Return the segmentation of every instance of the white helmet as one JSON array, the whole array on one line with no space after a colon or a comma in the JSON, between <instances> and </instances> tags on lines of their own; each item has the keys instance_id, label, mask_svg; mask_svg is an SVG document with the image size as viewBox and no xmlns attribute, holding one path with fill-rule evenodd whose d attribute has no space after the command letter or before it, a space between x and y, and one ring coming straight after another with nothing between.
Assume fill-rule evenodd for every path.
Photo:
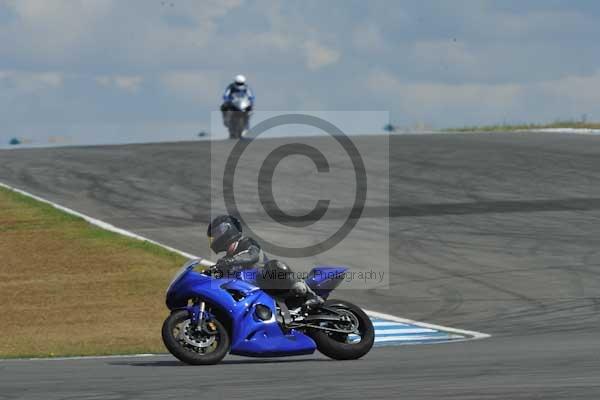
<instances>
[{"instance_id":1,"label":"white helmet","mask_svg":"<svg viewBox=\"0 0 600 400\"><path fill-rule=\"evenodd\" d=\"M245 84L246 80L246 78L245 76L240 74L235 76L234 81L237 85L241 85Z\"/></svg>"}]
</instances>

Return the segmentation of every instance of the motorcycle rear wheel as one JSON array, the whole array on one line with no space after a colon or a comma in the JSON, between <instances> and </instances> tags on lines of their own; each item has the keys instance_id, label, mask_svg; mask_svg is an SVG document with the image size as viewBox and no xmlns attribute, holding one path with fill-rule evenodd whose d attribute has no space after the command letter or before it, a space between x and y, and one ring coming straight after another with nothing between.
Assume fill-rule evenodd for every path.
<instances>
[{"instance_id":1,"label":"motorcycle rear wheel","mask_svg":"<svg viewBox=\"0 0 600 400\"><path fill-rule=\"evenodd\" d=\"M210 321L216 330L216 334L209 336L200 336L190 332L190 317L187 310L177 310L170 314L164 322L162 329L162 336L163 342L171 354L183 362L192 365L209 365L216 364L222 360L228 352L230 347L230 340L228 332L221 322L215 319Z\"/></svg>"},{"instance_id":2,"label":"motorcycle rear wheel","mask_svg":"<svg viewBox=\"0 0 600 400\"><path fill-rule=\"evenodd\" d=\"M349 302L340 300L329 300L324 304L329 308L333 308L346 313L354 318L358 325L356 335L361 340L357 342L348 339L350 335L320 330L314 330L311 334L317 345L318 350L325 355L333 359L340 360L351 360L361 358L370 351L374 343L375 335L373 324L364 311L357 306Z\"/></svg>"}]
</instances>

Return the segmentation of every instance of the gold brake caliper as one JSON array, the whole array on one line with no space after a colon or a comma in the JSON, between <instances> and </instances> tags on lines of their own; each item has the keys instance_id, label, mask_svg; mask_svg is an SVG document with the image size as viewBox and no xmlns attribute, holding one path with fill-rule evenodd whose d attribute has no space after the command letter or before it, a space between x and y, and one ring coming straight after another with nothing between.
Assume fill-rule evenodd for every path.
<instances>
[{"instance_id":1,"label":"gold brake caliper","mask_svg":"<svg viewBox=\"0 0 600 400\"><path fill-rule=\"evenodd\" d=\"M207 327L213 332L217 330L216 324L212 321L207 323Z\"/></svg>"}]
</instances>

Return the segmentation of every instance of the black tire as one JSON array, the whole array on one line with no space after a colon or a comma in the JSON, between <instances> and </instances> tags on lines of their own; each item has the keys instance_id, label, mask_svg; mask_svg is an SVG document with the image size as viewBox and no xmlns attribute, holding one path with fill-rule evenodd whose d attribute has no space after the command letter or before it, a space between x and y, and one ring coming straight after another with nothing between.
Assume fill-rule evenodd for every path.
<instances>
[{"instance_id":1,"label":"black tire","mask_svg":"<svg viewBox=\"0 0 600 400\"><path fill-rule=\"evenodd\" d=\"M340 300L328 300L324 305L331 308L340 308L351 312L358 319L359 325L358 329L360 333L360 342L356 343L346 343L346 339L348 335L334 333L321 330L315 330L310 333L317 345L318 350L325 355L333 359L340 360L352 360L360 358L369 352L374 343L375 334L372 322L365 312L357 306L351 303Z\"/></svg>"},{"instance_id":2,"label":"black tire","mask_svg":"<svg viewBox=\"0 0 600 400\"><path fill-rule=\"evenodd\" d=\"M236 131L234 127L229 127L229 139L237 139Z\"/></svg>"},{"instance_id":3,"label":"black tire","mask_svg":"<svg viewBox=\"0 0 600 400\"><path fill-rule=\"evenodd\" d=\"M243 130L243 118L242 118L238 115L234 115L231 119L229 123L229 133L230 139L239 139L241 138L241 134Z\"/></svg>"},{"instance_id":4,"label":"black tire","mask_svg":"<svg viewBox=\"0 0 600 400\"><path fill-rule=\"evenodd\" d=\"M195 351L193 346L187 345L187 346L175 337L174 330L182 323L189 319L189 314L187 310L177 310L170 314L170 316L164 321L162 329L162 336L163 342L171 354L183 362L192 365L209 365L216 364L222 360L228 352L230 347L230 340L229 335L222 323L215 319L212 320L215 324L218 333L215 335L216 347L207 353L202 353Z\"/></svg>"},{"instance_id":5,"label":"black tire","mask_svg":"<svg viewBox=\"0 0 600 400\"><path fill-rule=\"evenodd\" d=\"M243 133L246 128L248 115L244 112L237 111L232 114L234 115L230 118L228 127L229 131L229 135L230 139L241 139Z\"/></svg>"}]
</instances>

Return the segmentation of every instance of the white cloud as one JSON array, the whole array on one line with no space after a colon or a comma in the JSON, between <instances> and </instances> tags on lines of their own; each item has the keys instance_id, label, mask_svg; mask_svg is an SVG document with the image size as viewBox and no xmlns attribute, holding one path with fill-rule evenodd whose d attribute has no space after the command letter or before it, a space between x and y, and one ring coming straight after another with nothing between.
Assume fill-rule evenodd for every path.
<instances>
[{"instance_id":1,"label":"white cloud","mask_svg":"<svg viewBox=\"0 0 600 400\"><path fill-rule=\"evenodd\" d=\"M13 16L8 23L0 24L0 42L13 43L18 37L18 46L0 46L0 58L17 58L41 64L63 65L69 68L96 61L98 65L140 65L156 67L203 59L199 50L211 44L215 39L219 19L241 4L241 0L209 0L201 2L193 0L180 0L168 1L162 6L160 1L74 0L8 0L5 5ZM169 22L179 20L190 21L181 25Z\"/></svg>"},{"instance_id":2,"label":"white cloud","mask_svg":"<svg viewBox=\"0 0 600 400\"><path fill-rule=\"evenodd\" d=\"M322 45L315 41L311 40L305 43L304 47L306 55L306 63L307 67L311 70L316 70L328 65L336 63L340 57L340 52L336 50L328 48Z\"/></svg>"},{"instance_id":3,"label":"white cloud","mask_svg":"<svg viewBox=\"0 0 600 400\"><path fill-rule=\"evenodd\" d=\"M391 74L384 71L374 71L367 77L367 87L375 92L383 93L387 96L396 95L396 99L403 109L419 113L422 110L426 112L433 112L440 109L467 108L471 107L473 111L484 109L493 109L499 112L512 106L520 93L521 86L513 84L477 84L473 83L453 84L434 82L403 82Z\"/></svg>"},{"instance_id":4,"label":"white cloud","mask_svg":"<svg viewBox=\"0 0 600 400\"><path fill-rule=\"evenodd\" d=\"M596 22L593 18L589 17L577 10L572 10L550 11L539 11L527 13L509 13L505 12L489 13L487 18L483 19L478 26L484 31L485 30L496 32L502 36L510 36L516 39L521 39L533 36L541 37L543 35L552 34L556 32L556 28L559 26L563 34L568 35L574 32L582 32L592 27Z\"/></svg>"},{"instance_id":5,"label":"white cloud","mask_svg":"<svg viewBox=\"0 0 600 400\"><path fill-rule=\"evenodd\" d=\"M559 118L576 118L583 114L598 115L598 104L600 104L600 70L589 76L570 76L539 82L511 83L461 83L427 82L407 82L384 70L373 70L366 79L365 86L370 91L388 99L388 106L398 110L401 119L433 122L439 125L479 123L496 123L505 119L524 122L549 121Z\"/></svg>"},{"instance_id":6,"label":"white cloud","mask_svg":"<svg viewBox=\"0 0 600 400\"><path fill-rule=\"evenodd\" d=\"M36 92L41 90L57 88L63 85L63 75L57 72L34 72L11 70L0 70L0 82L9 88L21 93L29 93Z\"/></svg>"},{"instance_id":7,"label":"white cloud","mask_svg":"<svg viewBox=\"0 0 600 400\"><path fill-rule=\"evenodd\" d=\"M221 87L222 81L221 74L217 71L187 70L173 71L167 73L162 76L161 81L164 86L170 92L185 99L199 102L214 107L220 99L219 96L223 88Z\"/></svg>"},{"instance_id":8,"label":"white cloud","mask_svg":"<svg viewBox=\"0 0 600 400\"><path fill-rule=\"evenodd\" d=\"M283 50L287 50L291 47L293 42L289 36L278 32L261 32L246 38L242 37L241 40L245 39L252 42L254 48L258 47L261 48Z\"/></svg>"},{"instance_id":9,"label":"white cloud","mask_svg":"<svg viewBox=\"0 0 600 400\"><path fill-rule=\"evenodd\" d=\"M116 86L122 89L127 91L134 92L138 90L142 82L143 78L140 76L115 76L115 82Z\"/></svg>"},{"instance_id":10,"label":"white cloud","mask_svg":"<svg viewBox=\"0 0 600 400\"><path fill-rule=\"evenodd\" d=\"M480 62L478 57L471 53L463 41L449 40L434 40L418 41L413 44L412 52L413 62L425 65L434 66L445 65L450 66L452 69L465 71L469 73L476 73L480 66Z\"/></svg>"},{"instance_id":11,"label":"white cloud","mask_svg":"<svg viewBox=\"0 0 600 400\"><path fill-rule=\"evenodd\" d=\"M352 37L353 45L359 50L369 52L382 52L387 49L387 43L380 29L377 25L371 24L369 25L365 25L359 26L354 29Z\"/></svg>"},{"instance_id":12,"label":"white cloud","mask_svg":"<svg viewBox=\"0 0 600 400\"><path fill-rule=\"evenodd\" d=\"M6 29L4 33L19 38L19 46L14 50L46 56L51 55L61 55L89 38L97 25L112 9L114 0L54 0L50 1L38 0L9 0L7 4L11 7L17 18Z\"/></svg>"},{"instance_id":13,"label":"white cloud","mask_svg":"<svg viewBox=\"0 0 600 400\"><path fill-rule=\"evenodd\" d=\"M393 104L400 109L404 118L408 116L412 119L428 122L442 116L449 118L447 114L452 113L459 115L476 115L491 119L495 115L502 115L514 105L520 90L519 85L505 84L451 84L435 82L403 82L386 72L379 71L371 74L368 78L367 85L373 91L383 93L387 96L395 95L389 98Z\"/></svg>"},{"instance_id":14,"label":"white cloud","mask_svg":"<svg viewBox=\"0 0 600 400\"><path fill-rule=\"evenodd\" d=\"M600 106L600 70L597 70L594 74L586 76L567 76L558 80L543 82L537 86L549 96L559 96L563 98L565 102L571 104L576 103L582 106L592 104Z\"/></svg>"},{"instance_id":15,"label":"white cloud","mask_svg":"<svg viewBox=\"0 0 600 400\"><path fill-rule=\"evenodd\" d=\"M115 87L128 92L133 93L138 91L143 81L143 77L138 75L131 75L127 76L123 75L117 75L113 76L102 76L96 77L96 82L103 86L108 87Z\"/></svg>"},{"instance_id":16,"label":"white cloud","mask_svg":"<svg viewBox=\"0 0 600 400\"><path fill-rule=\"evenodd\" d=\"M12 7L20 19L27 25L41 25L47 27L56 23L67 24L68 29L76 26L82 26L91 19L96 19L110 11L114 4L114 0L54 0L50 1L30 0L8 0L8 5ZM64 25L56 28L66 30ZM79 18L72 18L75 14Z\"/></svg>"},{"instance_id":17,"label":"white cloud","mask_svg":"<svg viewBox=\"0 0 600 400\"><path fill-rule=\"evenodd\" d=\"M96 82L101 85L106 87L111 86L112 82L113 82L110 76L100 76L95 78Z\"/></svg>"}]
</instances>

